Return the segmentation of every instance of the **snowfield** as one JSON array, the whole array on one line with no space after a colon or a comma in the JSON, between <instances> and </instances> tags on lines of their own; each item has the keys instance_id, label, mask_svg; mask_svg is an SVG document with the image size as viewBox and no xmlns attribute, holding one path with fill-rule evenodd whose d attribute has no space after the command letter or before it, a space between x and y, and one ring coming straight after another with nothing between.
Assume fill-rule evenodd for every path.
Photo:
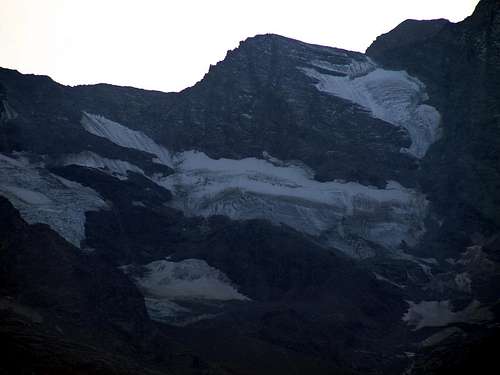
<instances>
[{"instance_id":1,"label":"snowfield","mask_svg":"<svg viewBox=\"0 0 500 375\"><path fill-rule=\"evenodd\" d=\"M440 114L435 108L424 103L428 98L424 84L416 78L411 76L404 71L392 71L379 68L368 58L364 61L353 60L347 65L332 64L326 61L312 61L311 65L316 68L299 67L306 75L316 80L315 86L318 90L349 101L358 105L374 117L403 128L407 131L412 142L410 148L400 150L406 152L418 158L424 157L428 149L440 136ZM317 68L331 72L330 74L318 71Z\"/></svg>"},{"instance_id":2,"label":"snowfield","mask_svg":"<svg viewBox=\"0 0 500 375\"><path fill-rule=\"evenodd\" d=\"M96 191L47 172L43 166L33 165L26 159L21 157L15 158L0 154L0 194L4 196L19 210L22 217L29 223L45 223L74 245L80 248L80 243L85 237L85 212L103 209L108 207Z\"/></svg>"}]
</instances>

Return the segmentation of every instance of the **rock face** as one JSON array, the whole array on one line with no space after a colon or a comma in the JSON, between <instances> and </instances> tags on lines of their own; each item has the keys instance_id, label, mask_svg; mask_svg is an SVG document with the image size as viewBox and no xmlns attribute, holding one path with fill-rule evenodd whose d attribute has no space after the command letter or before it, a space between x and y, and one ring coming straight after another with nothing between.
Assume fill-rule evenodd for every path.
<instances>
[{"instance_id":1,"label":"rock face","mask_svg":"<svg viewBox=\"0 0 500 375\"><path fill-rule=\"evenodd\" d=\"M133 373L139 368L170 373L324 373L397 374L407 369L441 371L442 363L434 359L441 349L459 366L459 353L492 340L485 327L498 321L500 204L499 81L500 52L499 7L497 1L481 1L473 15L457 25L444 20L406 21L374 42L365 54L309 44L275 35L261 35L244 40L194 86L179 93L163 93L107 85L64 87L47 78L0 69L0 194L12 202L0 201L5 224L1 229L2 298L0 308L6 329L0 333L20 347L27 330L13 323L17 320L29 321L30 344L12 356L35 356L37 339L48 343L46 347L63 365L55 370L42 360L35 368L63 371L74 359L84 367L82 351L95 361L109 363L104 372ZM76 340L94 349L74 347Z\"/></svg>"},{"instance_id":2,"label":"rock face","mask_svg":"<svg viewBox=\"0 0 500 375\"><path fill-rule=\"evenodd\" d=\"M481 1L472 16L457 24L444 24L440 21L412 23L416 34L425 35L423 39L415 41L410 39L408 43L402 43L385 36L379 38L368 48L367 53L385 66L395 69L405 69L411 74L415 74L427 85L431 100L443 117L443 138L428 156L423 170L428 177L422 175L422 181L429 194L435 194L435 201L449 211L451 205L456 211L460 218L475 215L470 222L462 221L466 227L483 220L492 221L497 227L500 222L498 205L499 161L499 121L498 112L500 76L500 44L500 4L496 1ZM404 32L404 23L394 30L397 35Z\"/></svg>"},{"instance_id":3,"label":"rock face","mask_svg":"<svg viewBox=\"0 0 500 375\"><path fill-rule=\"evenodd\" d=\"M410 45L422 43L434 37L444 29L452 24L447 19L427 20L414 20L410 19L399 24L396 28L385 34L378 36L373 44L367 49L366 54L375 59L383 58L384 54L390 51L398 48L407 47Z\"/></svg>"},{"instance_id":4,"label":"rock face","mask_svg":"<svg viewBox=\"0 0 500 375\"><path fill-rule=\"evenodd\" d=\"M2 224L0 231L0 292L0 336L6 345L5 354L0 370L6 373L52 373L103 374L107 373L128 374L159 374L158 366L150 359L158 355L156 362L176 366L178 361L169 358L177 349L171 348L171 353L156 350L157 345L171 345L153 325L147 315L142 296L129 279L111 263L94 253L83 254L44 224L29 225L21 219L14 207L4 198L0 196L0 217ZM184 370L191 371L189 365Z\"/></svg>"}]
</instances>

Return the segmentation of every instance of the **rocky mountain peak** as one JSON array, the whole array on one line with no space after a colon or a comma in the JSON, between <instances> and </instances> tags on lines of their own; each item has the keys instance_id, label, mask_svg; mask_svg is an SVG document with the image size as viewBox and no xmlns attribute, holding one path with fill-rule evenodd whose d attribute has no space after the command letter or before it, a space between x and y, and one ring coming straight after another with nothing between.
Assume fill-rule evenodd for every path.
<instances>
[{"instance_id":1,"label":"rocky mountain peak","mask_svg":"<svg viewBox=\"0 0 500 375\"><path fill-rule=\"evenodd\" d=\"M454 342L458 349L484 335L498 320L500 185L499 66L498 1L482 1L468 20L455 24L445 20L408 20L375 41L365 54L306 43L274 34L257 35L243 41L194 86L175 94L106 85L67 87L47 79L0 68L0 197L0 261L0 319L7 306L27 305L50 323L39 326L49 331L91 344L104 338L112 356L121 351L136 361L175 374L329 374L333 373L372 374L431 373L442 364L431 361L433 354L449 348L452 361L462 357L447 343ZM185 367L171 359L188 350L202 359L182 356ZM204 371L203 360L228 371Z\"/></svg>"},{"instance_id":2,"label":"rocky mountain peak","mask_svg":"<svg viewBox=\"0 0 500 375\"><path fill-rule=\"evenodd\" d=\"M398 26L389 32L381 35L370 45L366 51L366 53L376 59L387 51L396 48L415 43L420 42L432 37L438 33L451 22L445 19L425 20L420 20L408 19L399 24Z\"/></svg>"},{"instance_id":3,"label":"rocky mountain peak","mask_svg":"<svg viewBox=\"0 0 500 375\"><path fill-rule=\"evenodd\" d=\"M298 66L309 65L312 60L326 60L343 64L348 63L349 58L363 59L362 54L335 48L311 44L276 34L259 34L241 41L237 48L228 51L226 57L215 65L211 66L204 78L198 85L204 85L207 80L221 79L227 83L230 79L237 79L239 85L244 78L252 79L254 84L262 86L278 84L283 74L290 76L290 70L294 70Z\"/></svg>"},{"instance_id":4,"label":"rocky mountain peak","mask_svg":"<svg viewBox=\"0 0 500 375\"><path fill-rule=\"evenodd\" d=\"M476 7L474 12L470 18L478 20L486 18L497 18L500 13L500 2L497 0L481 0Z\"/></svg>"}]
</instances>

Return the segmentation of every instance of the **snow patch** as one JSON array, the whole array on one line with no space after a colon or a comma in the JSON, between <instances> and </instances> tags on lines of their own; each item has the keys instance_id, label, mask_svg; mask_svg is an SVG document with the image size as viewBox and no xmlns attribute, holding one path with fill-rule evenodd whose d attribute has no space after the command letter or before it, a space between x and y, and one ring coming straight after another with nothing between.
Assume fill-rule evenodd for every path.
<instances>
[{"instance_id":1,"label":"snow patch","mask_svg":"<svg viewBox=\"0 0 500 375\"><path fill-rule=\"evenodd\" d=\"M105 158L95 153L89 151L85 151L77 154L70 154L65 157L62 162L63 165L74 165L97 169L102 171L112 176L121 180L128 180L128 172L138 173L163 188L169 188L169 185L164 183L165 175L158 173L151 175L147 175L142 169L135 165L125 161ZM140 206L144 202L132 202L135 206Z\"/></svg>"},{"instance_id":2,"label":"snow patch","mask_svg":"<svg viewBox=\"0 0 500 375\"><path fill-rule=\"evenodd\" d=\"M2 100L3 111L0 111L0 122L12 120L17 118L19 116L18 115L12 108L6 100Z\"/></svg>"},{"instance_id":3,"label":"snow patch","mask_svg":"<svg viewBox=\"0 0 500 375\"><path fill-rule=\"evenodd\" d=\"M465 272L456 275L454 279L456 285L458 289L459 290L466 293L472 293L472 282L469 273Z\"/></svg>"},{"instance_id":4,"label":"snow patch","mask_svg":"<svg viewBox=\"0 0 500 375\"><path fill-rule=\"evenodd\" d=\"M81 123L85 130L95 135L106 139L120 146L134 149L155 155L156 157L154 161L170 167L172 165L171 156L168 150L164 147L160 145L143 133L139 131L132 130L116 122L110 120L102 116L83 112Z\"/></svg>"},{"instance_id":5,"label":"snow patch","mask_svg":"<svg viewBox=\"0 0 500 375\"><path fill-rule=\"evenodd\" d=\"M448 327L432 335L421 342L421 347L431 347L437 345L441 343L447 339L452 337L461 336L465 335L465 332L461 329L457 327Z\"/></svg>"},{"instance_id":6,"label":"snow patch","mask_svg":"<svg viewBox=\"0 0 500 375\"><path fill-rule=\"evenodd\" d=\"M408 261L416 264L420 267L423 272L429 279L433 279L432 266L440 263L434 258L423 258L414 256L403 251L399 251L398 253L393 254L393 259L399 259Z\"/></svg>"},{"instance_id":7,"label":"snow patch","mask_svg":"<svg viewBox=\"0 0 500 375\"><path fill-rule=\"evenodd\" d=\"M180 304L188 302L192 306L202 307L207 303L234 301L249 301L250 299L239 292L236 287L224 273L209 265L204 260L196 259L187 259L179 262L164 260L155 261L139 268L131 265L120 267L124 272L131 277L144 296L146 308L151 319L162 322L181 326L194 323L201 320L215 317L217 315L204 312L201 313Z\"/></svg>"},{"instance_id":8,"label":"snow patch","mask_svg":"<svg viewBox=\"0 0 500 375\"><path fill-rule=\"evenodd\" d=\"M493 315L487 307L481 307L481 303L476 300L472 301L465 309L458 311L454 311L449 300L444 301L423 301L416 303L408 300L409 308L402 318L409 325L414 326L415 331L425 327L440 327L455 323L464 323L479 324L493 319Z\"/></svg>"},{"instance_id":9,"label":"snow patch","mask_svg":"<svg viewBox=\"0 0 500 375\"><path fill-rule=\"evenodd\" d=\"M405 287L405 285L397 283L375 272L373 272L373 273L375 277L378 281L382 281L399 288L404 289Z\"/></svg>"},{"instance_id":10,"label":"snow patch","mask_svg":"<svg viewBox=\"0 0 500 375\"><path fill-rule=\"evenodd\" d=\"M366 58L366 60L358 60L352 59L349 64L336 64L321 60L315 60L311 61L311 65L329 71L343 75L347 76L352 79L353 78L364 75L376 69L377 65L369 58Z\"/></svg>"},{"instance_id":11,"label":"snow patch","mask_svg":"<svg viewBox=\"0 0 500 375\"><path fill-rule=\"evenodd\" d=\"M105 158L95 153L89 151L85 151L78 154L71 154L66 156L63 161L63 166L73 165L99 169L119 179L124 180L128 179L128 172L133 172L141 174L145 173L138 167L128 162L119 160Z\"/></svg>"},{"instance_id":12,"label":"snow patch","mask_svg":"<svg viewBox=\"0 0 500 375\"><path fill-rule=\"evenodd\" d=\"M487 255L483 250L482 246L478 245L474 245L466 248L466 251L462 253L460 257L456 262L457 265L461 265L467 267L467 269L477 272L489 273L493 272L496 267L495 263L489 259Z\"/></svg>"},{"instance_id":13,"label":"snow patch","mask_svg":"<svg viewBox=\"0 0 500 375\"><path fill-rule=\"evenodd\" d=\"M144 275L133 277L139 288L144 292L145 296L170 300L217 300L221 301L234 300L249 300L249 298L238 292L236 288L225 274L217 269L208 265L204 260L196 259L189 259L178 262L163 260L155 261L144 266ZM124 268L126 273L131 270L128 266Z\"/></svg>"},{"instance_id":14,"label":"snow patch","mask_svg":"<svg viewBox=\"0 0 500 375\"><path fill-rule=\"evenodd\" d=\"M144 297L145 304L148 314L152 320L163 322L170 322L181 316L191 313L190 309L183 307L176 303L163 298L151 297Z\"/></svg>"},{"instance_id":15,"label":"snow patch","mask_svg":"<svg viewBox=\"0 0 500 375\"><path fill-rule=\"evenodd\" d=\"M321 73L316 69L304 67L299 68L308 76L317 80L315 87L319 90L349 101L358 105L367 111L374 117L403 128L408 132L412 142L410 148L401 150L421 159L426 153L431 144L439 138L440 113L433 107L422 103L428 99L424 84L416 78L411 76L404 71L392 71L379 68L370 60L365 61L354 61L345 65L332 64L326 61L312 61L311 65L334 72L336 75Z\"/></svg>"}]
</instances>

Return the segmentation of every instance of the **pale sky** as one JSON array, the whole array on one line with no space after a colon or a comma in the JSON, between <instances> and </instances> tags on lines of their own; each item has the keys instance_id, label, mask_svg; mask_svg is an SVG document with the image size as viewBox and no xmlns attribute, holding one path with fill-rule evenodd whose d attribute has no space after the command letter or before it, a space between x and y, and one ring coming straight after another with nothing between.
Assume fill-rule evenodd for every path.
<instances>
[{"instance_id":1,"label":"pale sky","mask_svg":"<svg viewBox=\"0 0 500 375\"><path fill-rule=\"evenodd\" d=\"M192 85L201 79L210 65L222 60L228 50L236 47L240 41L256 34L274 33L312 43L359 51L364 51L379 34L387 32L405 19L423 19L446 18L456 23L471 14L479 0L244 0L37 0L0 0L0 66L18 70L22 72L48 75L58 82L69 85L98 83L102 82L165 91L177 91Z\"/></svg>"}]
</instances>

